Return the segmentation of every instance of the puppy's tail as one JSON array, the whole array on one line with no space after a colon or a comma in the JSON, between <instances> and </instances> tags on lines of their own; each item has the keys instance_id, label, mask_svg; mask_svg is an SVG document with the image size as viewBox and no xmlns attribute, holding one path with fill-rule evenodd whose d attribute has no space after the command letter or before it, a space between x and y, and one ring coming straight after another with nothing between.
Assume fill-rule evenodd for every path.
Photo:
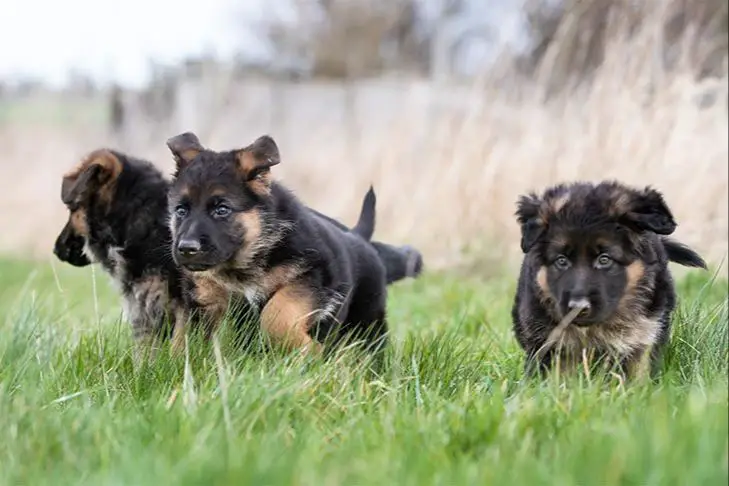
<instances>
[{"instance_id":1,"label":"puppy's tail","mask_svg":"<svg viewBox=\"0 0 729 486\"><path fill-rule=\"evenodd\" d=\"M703 258L695 251L686 245L665 236L661 238L669 260L684 266L707 269L707 265Z\"/></svg>"},{"instance_id":2,"label":"puppy's tail","mask_svg":"<svg viewBox=\"0 0 729 486\"><path fill-rule=\"evenodd\" d=\"M376 217L376 198L374 190L371 185L363 200L362 206L359 218L356 224L352 230L353 233L357 234L367 241L370 241L374 233Z\"/></svg>"},{"instance_id":3,"label":"puppy's tail","mask_svg":"<svg viewBox=\"0 0 729 486\"><path fill-rule=\"evenodd\" d=\"M384 265L386 270L386 279L388 285L392 283L403 279L409 277L415 278L421 274L423 269L423 258L421 253L412 246L406 245L398 247L384 243L373 241L372 244Z\"/></svg>"}]
</instances>

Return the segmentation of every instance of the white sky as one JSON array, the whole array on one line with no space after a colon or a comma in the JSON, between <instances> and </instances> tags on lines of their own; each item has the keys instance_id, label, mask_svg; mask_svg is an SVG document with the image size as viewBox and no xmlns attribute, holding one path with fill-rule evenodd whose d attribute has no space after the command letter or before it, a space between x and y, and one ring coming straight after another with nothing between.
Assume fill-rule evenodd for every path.
<instances>
[{"instance_id":1,"label":"white sky","mask_svg":"<svg viewBox=\"0 0 729 486\"><path fill-rule=\"evenodd\" d=\"M0 77L7 79L20 75L30 75L54 84L63 82L70 67L74 67L102 81L115 77L127 84L143 83L147 68L147 59L154 58L162 62L170 62L191 54L211 51L220 55L229 55L232 47L241 43L241 22L262 16L261 5L267 0L205 0L201 2L186 0L0 0ZM250 45L254 51L261 46ZM249 39L249 43L256 44L255 39Z\"/></svg>"},{"instance_id":2,"label":"white sky","mask_svg":"<svg viewBox=\"0 0 729 486\"><path fill-rule=\"evenodd\" d=\"M282 20L292 20L291 0L0 0L0 80L11 81L21 76L29 76L54 85L63 84L72 68L102 83L115 79L130 87L145 84L150 59L171 64L187 56L205 52L224 57L231 55L234 49L244 50L247 57L268 56L265 47L247 26L261 24L264 19L274 16ZM467 0L472 12L464 18L486 19L499 34L498 43L523 44L524 30L520 8L524 0ZM420 0L426 14L443 0Z\"/></svg>"}]
</instances>

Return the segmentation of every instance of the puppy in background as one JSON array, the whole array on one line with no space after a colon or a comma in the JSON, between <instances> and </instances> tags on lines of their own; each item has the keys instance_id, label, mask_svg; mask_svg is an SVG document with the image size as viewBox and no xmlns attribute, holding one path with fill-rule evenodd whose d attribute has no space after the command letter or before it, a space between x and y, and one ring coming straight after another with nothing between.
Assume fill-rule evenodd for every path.
<instances>
[{"instance_id":1,"label":"puppy in background","mask_svg":"<svg viewBox=\"0 0 729 486\"><path fill-rule=\"evenodd\" d=\"M676 306L676 293L668 262L673 261L687 266L707 269L705 262L695 251L667 237L678 226L661 193L651 188L635 189L615 181L606 181L598 184L583 183L563 184L548 188L541 196L534 193L520 197L516 214L521 230L521 247L525 255L522 264L512 311L513 328L517 341L527 354L527 372L548 370L558 357L562 368L573 368L587 356L608 366L616 366L624 376L631 377L648 372L655 377L662 351L670 336L672 313ZM559 325L570 314L576 316L571 323Z\"/></svg>"},{"instance_id":2,"label":"puppy in background","mask_svg":"<svg viewBox=\"0 0 729 486\"><path fill-rule=\"evenodd\" d=\"M153 352L160 340L171 337L176 321L186 319L182 290L183 276L170 254L170 238L167 220L167 194L169 183L158 169L149 162L110 149L100 149L91 152L73 169L63 176L61 198L69 212L69 219L54 243L54 254L61 260L78 267L98 263L110 275L122 294L125 319L130 322L136 344L135 355L138 361L143 353Z\"/></svg>"}]
</instances>

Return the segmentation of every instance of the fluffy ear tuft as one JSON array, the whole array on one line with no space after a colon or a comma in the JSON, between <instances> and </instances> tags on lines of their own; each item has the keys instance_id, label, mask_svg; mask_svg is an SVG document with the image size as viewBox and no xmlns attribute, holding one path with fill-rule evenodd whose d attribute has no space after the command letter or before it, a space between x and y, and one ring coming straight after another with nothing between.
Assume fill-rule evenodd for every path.
<instances>
[{"instance_id":1,"label":"fluffy ear tuft","mask_svg":"<svg viewBox=\"0 0 729 486\"><path fill-rule=\"evenodd\" d=\"M238 159L240 168L244 175L245 181L251 181L262 175L267 173L271 167L280 164L280 156L278 148L273 138L267 135L263 135L257 139L250 145L238 151L236 155Z\"/></svg>"},{"instance_id":2,"label":"fluffy ear tuft","mask_svg":"<svg viewBox=\"0 0 729 486\"><path fill-rule=\"evenodd\" d=\"M178 171L186 166L200 154L204 149L196 135L191 132L185 132L168 139L166 144L172 153L176 163Z\"/></svg>"},{"instance_id":3,"label":"fluffy ear tuft","mask_svg":"<svg viewBox=\"0 0 729 486\"><path fill-rule=\"evenodd\" d=\"M627 210L622 217L622 222L628 226L633 227L641 231L650 231L660 235L670 235L675 231L677 224L661 193L651 187L647 187L643 190L633 195L627 206Z\"/></svg>"},{"instance_id":4,"label":"fluffy ear tuft","mask_svg":"<svg viewBox=\"0 0 729 486\"><path fill-rule=\"evenodd\" d=\"M116 155L107 149L99 149L90 153L71 171L64 175L62 183L61 194L62 201L66 204L78 204L93 193L98 193L101 198L111 201L111 188L123 169L122 163Z\"/></svg>"},{"instance_id":5,"label":"fluffy ear tuft","mask_svg":"<svg viewBox=\"0 0 729 486\"><path fill-rule=\"evenodd\" d=\"M527 253L537 242L542 235L545 229L544 224L540 217L540 209L543 202L536 194L532 193L528 195L520 196L517 202L517 209L516 213L517 219L521 227L521 248L523 253Z\"/></svg>"}]
</instances>

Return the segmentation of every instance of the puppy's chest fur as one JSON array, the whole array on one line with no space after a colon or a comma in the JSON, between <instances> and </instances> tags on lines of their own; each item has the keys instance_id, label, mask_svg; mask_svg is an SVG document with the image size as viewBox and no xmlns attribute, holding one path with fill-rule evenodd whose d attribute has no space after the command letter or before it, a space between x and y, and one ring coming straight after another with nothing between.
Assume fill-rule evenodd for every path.
<instances>
[{"instance_id":1,"label":"puppy's chest fur","mask_svg":"<svg viewBox=\"0 0 729 486\"><path fill-rule=\"evenodd\" d=\"M648 347L655 343L660 332L661 323L659 318L639 315L631 316L617 316L604 323L599 323L588 327L568 326L565 330L562 337L562 345L564 350L569 353L578 353L583 349L595 349L619 355L627 355L636 350Z\"/></svg>"},{"instance_id":2,"label":"puppy's chest fur","mask_svg":"<svg viewBox=\"0 0 729 486\"><path fill-rule=\"evenodd\" d=\"M125 316L135 327L140 326L151 328L158 328L170 310L171 304L167 281L160 276L150 275L133 281L123 293Z\"/></svg>"},{"instance_id":3,"label":"puppy's chest fur","mask_svg":"<svg viewBox=\"0 0 729 486\"><path fill-rule=\"evenodd\" d=\"M134 276L129 262L123 257L123 248L111 246L104 252L87 243L84 250L88 258L92 261L100 263L122 295L122 307L124 319L132 325L134 337L138 337L152 333L159 332L163 326L166 318L172 316L174 310L178 307L175 297L170 294L169 279L162 270L151 268L143 272L141 276Z\"/></svg>"},{"instance_id":4,"label":"puppy's chest fur","mask_svg":"<svg viewBox=\"0 0 729 486\"><path fill-rule=\"evenodd\" d=\"M278 266L266 271L262 269L248 270L244 272L234 270L206 272L191 275L195 285L195 299L199 305L209 309L216 314L223 312L222 308L227 307L231 300L241 299L253 309L259 312L273 294L284 286L293 282L305 272L305 267L297 262Z\"/></svg>"}]
</instances>

